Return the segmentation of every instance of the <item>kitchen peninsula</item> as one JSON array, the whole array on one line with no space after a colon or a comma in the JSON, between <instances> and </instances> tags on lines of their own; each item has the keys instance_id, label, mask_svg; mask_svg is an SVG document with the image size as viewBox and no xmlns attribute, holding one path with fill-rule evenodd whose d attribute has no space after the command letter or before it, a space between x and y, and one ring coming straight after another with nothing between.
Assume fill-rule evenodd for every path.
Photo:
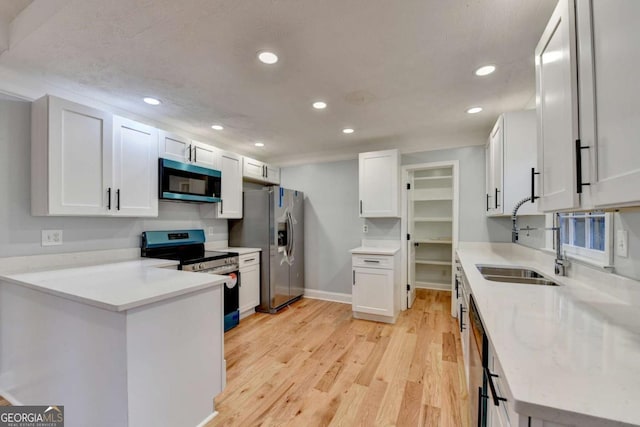
<instances>
[{"instance_id":1,"label":"kitchen peninsula","mask_svg":"<svg viewBox=\"0 0 640 427\"><path fill-rule=\"evenodd\" d=\"M174 261L147 259L23 273L0 271L0 393L14 404L56 404L65 406L67 426L154 426L197 425L215 416L213 399L224 387L222 312L222 285L226 276L176 271Z\"/></svg>"}]
</instances>

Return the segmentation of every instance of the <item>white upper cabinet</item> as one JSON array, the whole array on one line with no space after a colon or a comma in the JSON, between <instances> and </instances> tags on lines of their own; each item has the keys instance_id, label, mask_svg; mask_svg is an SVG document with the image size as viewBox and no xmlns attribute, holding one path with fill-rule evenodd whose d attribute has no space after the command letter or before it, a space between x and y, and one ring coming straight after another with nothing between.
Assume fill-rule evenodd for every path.
<instances>
[{"instance_id":1,"label":"white upper cabinet","mask_svg":"<svg viewBox=\"0 0 640 427\"><path fill-rule=\"evenodd\" d=\"M212 146L208 144L200 142L193 141L191 145L191 149L192 155L191 162L196 165L208 168L218 169L217 165L217 161L216 157L219 150Z\"/></svg>"},{"instance_id":2,"label":"white upper cabinet","mask_svg":"<svg viewBox=\"0 0 640 427\"><path fill-rule=\"evenodd\" d=\"M280 181L280 169L255 159L244 157L243 164L243 177L248 180L262 183L279 185Z\"/></svg>"},{"instance_id":3,"label":"white upper cabinet","mask_svg":"<svg viewBox=\"0 0 640 427\"><path fill-rule=\"evenodd\" d=\"M216 148L206 143L198 142L177 134L160 130L158 133L158 147L159 157L181 162L195 164L199 166L215 169L215 156Z\"/></svg>"},{"instance_id":4,"label":"white upper cabinet","mask_svg":"<svg viewBox=\"0 0 640 427\"><path fill-rule=\"evenodd\" d=\"M576 164L575 141L579 139L578 132L577 87L577 72L575 46L575 13L573 0L560 0L553 13L535 50L536 82L536 97L538 120L538 184L535 190L536 196L540 197L539 206L541 211L551 211L576 208L580 204L576 190Z\"/></svg>"},{"instance_id":5,"label":"white upper cabinet","mask_svg":"<svg viewBox=\"0 0 640 427\"><path fill-rule=\"evenodd\" d=\"M500 116L490 135L486 151L487 178L486 203L487 215L493 216L504 215L511 215L516 204L524 198L531 196L532 171L536 166L537 153L536 138L536 110L527 110L507 113ZM538 213L537 202L533 203L527 202L518 210L518 214L530 215Z\"/></svg>"},{"instance_id":6,"label":"white upper cabinet","mask_svg":"<svg viewBox=\"0 0 640 427\"><path fill-rule=\"evenodd\" d=\"M112 185L112 118L111 114L51 96L46 96L34 102L32 106L32 180L32 214L36 216L41 215L79 215L90 216L107 214L108 202L108 193Z\"/></svg>"},{"instance_id":7,"label":"white upper cabinet","mask_svg":"<svg viewBox=\"0 0 640 427\"><path fill-rule=\"evenodd\" d=\"M88 107L51 96L46 96L32 103L32 215L87 216L157 216L157 133L153 128Z\"/></svg>"},{"instance_id":8,"label":"white upper cabinet","mask_svg":"<svg viewBox=\"0 0 640 427\"><path fill-rule=\"evenodd\" d=\"M640 204L640 86L637 81L640 70L640 49L638 45L638 24L640 20L640 2L636 0L578 1L576 5L579 58L578 72L580 87L580 126L583 168L592 171L584 180L591 184L583 189L590 190L592 204L597 207L635 205Z\"/></svg>"},{"instance_id":9,"label":"white upper cabinet","mask_svg":"<svg viewBox=\"0 0 640 427\"><path fill-rule=\"evenodd\" d=\"M126 216L158 216L158 158L157 129L122 117L114 116L113 173L113 186L114 190L112 211L117 215Z\"/></svg>"},{"instance_id":10,"label":"white upper cabinet","mask_svg":"<svg viewBox=\"0 0 640 427\"><path fill-rule=\"evenodd\" d=\"M191 147L192 143L190 139L179 135L161 130L158 130L159 157L181 162L190 162L192 157Z\"/></svg>"},{"instance_id":11,"label":"white upper cabinet","mask_svg":"<svg viewBox=\"0 0 640 427\"><path fill-rule=\"evenodd\" d=\"M242 185L243 157L236 154L220 150L215 150L214 154L215 168L221 172L221 202L214 204L202 204L200 208L202 218L231 218L238 219L243 217L243 200L242 193L243 189Z\"/></svg>"},{"instance_id":12,"label":"white upper cabinet","mask_svg":"<svg viewBox=\"0 0 640 427\"><path fill-rule=\"evenodd\" d=\"M388 150L384 151L359 153L359 209L360 217L400 217L399 181L400 155L398 150Z\"/></svg>"},{"instance_id":13,"label":"white upper cabinet","mask_svg":"<svg viewBox=\"0 0 640 427\"><path fill-rule=\"evenodd\" d=\"M636 81L640 65L640 51L637 47L637 22L640 22L640 2L633 0L590 1L586 0L560 0L536 50L537 109L538 115L539 183L540 209L546 211L584 209L603 207L634 206L640 204L640 145L637 140L640 129L640 89Z\"/></svg>"}]
</instances>

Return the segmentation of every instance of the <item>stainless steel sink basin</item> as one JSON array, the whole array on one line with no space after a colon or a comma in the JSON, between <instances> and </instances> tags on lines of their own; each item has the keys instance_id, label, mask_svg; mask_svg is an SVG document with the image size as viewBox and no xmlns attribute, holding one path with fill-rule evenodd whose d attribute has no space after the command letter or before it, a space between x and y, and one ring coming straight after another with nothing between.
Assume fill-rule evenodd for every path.
<instances>
[{"instance_id":1,"label":"stainless steel sink basin","mask_svg":"<svg viewBox=\"0 0 640 427\"><path fill-rule=\"evenodd\" d=\"M512 267L503 267L480 265L476 266L486 280L500 282L550 286L559 286L559 284L547 277L533 270L524 268Z\"/></svg>"}]
</instances>

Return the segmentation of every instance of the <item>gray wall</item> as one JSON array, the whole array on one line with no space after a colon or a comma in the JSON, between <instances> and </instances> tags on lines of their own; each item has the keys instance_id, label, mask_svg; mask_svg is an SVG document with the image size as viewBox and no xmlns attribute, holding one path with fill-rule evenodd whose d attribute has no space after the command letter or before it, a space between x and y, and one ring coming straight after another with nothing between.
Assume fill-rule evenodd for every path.
<instances>
[{"instance_id":1,"label":"gray wall","mask_svg":"<svg viewBox=\"0 0 640 427\"><path fill-rule=\"evenodd\" d=\"M351 294L350 281L351 268L349 250L359 245L362 239L400 240L400 219L360 219L358 212L358 161L353 160L286 167L281 170L282 186L305 192L305 252L306 286L311 289ZM476 146L402 155L402 165L452 160L458 160L460 165L460 209L459 240L464 241L496 241L507 242L511 240L511 222L509 218L486 218L484 210L485 175L484 147ZM544 217L533 217L522 223L533 226L544 225ZM532 235L533 242L528 243L533 246L544 246L535 242L536 237ZM362 233L362 227L365 223L368 227L368 233Z\"/></svg>"},{"instance_id":2,"label":"gray wall","mask_svg":"<svg viewBox=\"0 0 640 427\"><path fill-rule=\"evenodd\" d=\"M358 160L313 164L289 167L281 169L281 186L305 192L305 286L310 289L350 294L351 260L349 250L360 245L363 221L359 216L358 207Z\"/></svg>"},{"instance_id":3,"label":"gray wall","mask_svg":"<svg viewBox=\"0 0 640 427\"><path fill-rule=\"evenodd\" d=\"M161 202L159 208L159 218L150 219L110 218L34 217L30 216L30 103L0 99L0 257L37 254L140 247L140 234L144 230L203 228L208 232L212 226L214 235L208 236L209 240L227 240L227 227L226 220L201 220L198 206L184 203ZM41 247L41 233L42 229L62 229L64 245L59 246Z\"/></svg>"},{"instance_id":4,"label":"gray wall","mask_svg":"<svg viewBox=\"0 0 640 427\"><path fill-rule=\"evenodd\" d=\"M614 220L612 229L614 242L613 253L614 251L614 261L615 273L624 276L640 280L640 211L629 211L627 212L618 212L613 215ZM625 258L617 256L615 248L617 241L617 230L624 230L628 231L628 248L629 256Z\"/></svg>"}]
</instances>

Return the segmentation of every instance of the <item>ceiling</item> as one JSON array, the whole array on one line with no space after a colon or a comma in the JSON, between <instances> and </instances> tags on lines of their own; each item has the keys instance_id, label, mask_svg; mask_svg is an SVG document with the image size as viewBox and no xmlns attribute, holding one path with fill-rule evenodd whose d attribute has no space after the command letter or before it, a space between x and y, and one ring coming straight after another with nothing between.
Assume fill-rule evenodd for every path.
<instances>
[{"instance_id":1,"label":"ceiling","mask_svg":"<svg viewBox=\"0 0 640 427\"><path fill-rule=\"evenodd\" d=\"M24 7L9 29L9 49L0 55L0 66L155 120L174 124L203 140L278 163L347 156L361 151L397 147L409 152L483 143L499 113L534 106L534 48L557 0L404 0L400 1L380 0L54 0L0 1L0 18L10 21ZM271 66L260 63L255 56L263 48L277 52L281 61ZM498 71L484 78L473 75L475 68L494 63ZM145 95L160 98L164 104L153 108L140 101ZM313 110L311 102L321 99L329 103L326 110ZM479 104L485 111L471 116L464 110ZM343 135L342 127L354 127L354 134ZM216 132L209 127L218 122L225 130ZM254 148L255 141L264 141L265 148Z\"/></svg>"}]
</instances>

